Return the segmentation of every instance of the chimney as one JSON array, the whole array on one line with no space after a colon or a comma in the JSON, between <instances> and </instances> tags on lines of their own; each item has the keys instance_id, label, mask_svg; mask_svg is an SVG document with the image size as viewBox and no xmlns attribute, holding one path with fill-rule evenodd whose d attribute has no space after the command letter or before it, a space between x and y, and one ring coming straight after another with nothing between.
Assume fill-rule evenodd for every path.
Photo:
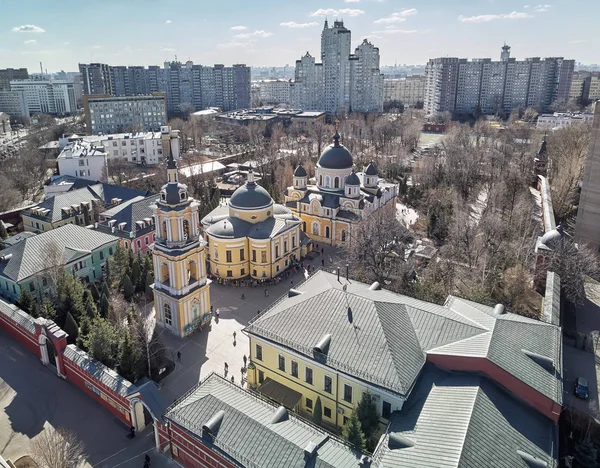
<instances>
[{"instance_id":1,"label":"chimney","mask_svg":"<svg viewBox=\"0 0 600 468\"><path fill-rule=\"evenodd\" d=\"M337 267L337 281L340 282L340 269L341 268Z\"/></svg>"},{"instance_id":2,"label":"chimney","mask_svg":"<svg viewBox=\"0 0 600 468\"><path fill-rule=\"evenodd\" d=\"M347 262L346 267L346 279L348 283L349 281L349 265Z\"/></svg>"}]
</instances>

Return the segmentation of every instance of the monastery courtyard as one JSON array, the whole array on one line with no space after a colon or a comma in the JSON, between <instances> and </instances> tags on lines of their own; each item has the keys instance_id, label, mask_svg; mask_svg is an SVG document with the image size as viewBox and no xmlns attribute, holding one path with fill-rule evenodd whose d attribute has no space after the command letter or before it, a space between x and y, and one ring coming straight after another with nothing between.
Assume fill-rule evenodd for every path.
<instances>
[{"instance_id":1,"label":"monastery courtyard","mask_svg":"<svg viewBox=\"0 0 600 468\"><path fill-rule=\"evenodd\" d=\"M241 331L250 320L269 306L296 285L305 280L303 272L296 272L278 283L267 287L269 296L265 297L265 287L238 287L230 285L225 286L214 282L210 285L211 303L215 311L219 309L220 319L213 319L208 334L205 329L193 333L185 338L180 338L166 331L161 331L161 338L168 349L168 353L176 360L177 351L181 352L181 362L176 362L176 369L161 382L161 392L169 405L213 371L223 376L226 362L229 369L227 377L233 376L236 384L245 383L245 376L241 371L244 366L243 355L249 356L248 338ZM319 252L316 256L316 245L314 251L303 263L312 265L313 269L323 268L332 271L339 266L341 275L345 275L345 263L343 250L319 244ZM235 343L233 336L234 331L236 335Z\"/></svg>"}]
</instances>

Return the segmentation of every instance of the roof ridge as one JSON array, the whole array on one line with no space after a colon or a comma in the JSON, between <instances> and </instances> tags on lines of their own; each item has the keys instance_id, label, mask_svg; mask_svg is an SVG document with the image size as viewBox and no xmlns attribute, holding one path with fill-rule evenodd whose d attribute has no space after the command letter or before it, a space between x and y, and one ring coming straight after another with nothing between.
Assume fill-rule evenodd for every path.
<instances>
[{"instance_id":1,"label":"roof ridge","mask_svg":"<svg viewBox=\"0 0 600 468\"><path fill-rule=\"evenodd\" d=\"M460 316L466 320L476 325L467 324L453 317L449 317L440 315L435 313L435 312L405 304L405 305L421 312L436 316L445 319L458 323L462 325L469 326L480 329L484 331L489 331L487 328L460 314L453 310L454 309L443 307L445 306L439 306L446 310Z\"/></svg>"}]
</instances>

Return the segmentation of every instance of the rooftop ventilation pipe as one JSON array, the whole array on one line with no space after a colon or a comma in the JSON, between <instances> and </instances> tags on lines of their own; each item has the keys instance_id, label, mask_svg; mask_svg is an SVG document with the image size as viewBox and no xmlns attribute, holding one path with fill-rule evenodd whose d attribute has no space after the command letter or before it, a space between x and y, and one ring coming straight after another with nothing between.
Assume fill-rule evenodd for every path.
<instances>
[{"instance_id":1,"label":"rooftop ventilation pipe","mask_svg":"<svg viewBox=\"0 0 600 468\"><path fill-rule=\"evenodd\" d=\"M212 418L202 426L203 435L209 435L216 436L223 419L224 415L225 414L223 410L219 410L218 412L214 414Z\"/></svg>"},{"instance_id":2,"label":"rooftop ventilation pipe","mask_svg":"<svg viewBox=\"0 0 600 468\"><path fill-rule=\"evenodd\" d=\"M493 313L496 315L501 315L505 314L505 306L502 304L496 304L494 308Z\"/></svg>"},{"instance_id":3,"label":"rooftop ventilation pipe","mask_svg":"<svg viewBox=\"0 0 600 468\"><path fill-rule=\"evenodd\" d=\"M372 291L381 290L381 286L379 282L375 281L369 288L369 290Z\"/></svg>"},{"instance_id":4,"label":"rooftop ventilation pipe","mask_svg":"<svg viewBox=\"0 0 600 468\"><path fill-rule=\"evenodd\" d=\"M302 294L302 291L297 290L292 288L293 289L290 289L288 293L288 297L292 297L297 296Z\"/></svg>"},{"instance_id":5,"label":"rooftop ventilation pipe","mask_svg":"<svg viewBox=\"0 0 600 468\"><path fill-rule=\"evenodd\" d=\"M324 335L321 339L313 349L313 352L321 353L322 354L326 354L328 350L331 340L331 334L327 333L329 334Z\"/></svg>"},{"instance_id":6,"label":"rooftop ventilation pipe","mask_svg":"<svg viewBox=\"0 0 600 468\"><path fill-rule=\"evenodd\" d=\"M388 441L388 446L390 450L393 450L413 447L416 443L414 441L398 433L390 433Z\"/></svg>"},{"instance_id":7,"label":"rooftop ventilation pipe","mask_svg":"<svg viewBox=\"0 0 600 468\"><path fill-rule=\"evenodd\" d=\"M285 421L289 419L289 415L288 411L284 406L280 406L273 415L271 419L271 424L276 424Z\"/></svg>"}]
</instances>

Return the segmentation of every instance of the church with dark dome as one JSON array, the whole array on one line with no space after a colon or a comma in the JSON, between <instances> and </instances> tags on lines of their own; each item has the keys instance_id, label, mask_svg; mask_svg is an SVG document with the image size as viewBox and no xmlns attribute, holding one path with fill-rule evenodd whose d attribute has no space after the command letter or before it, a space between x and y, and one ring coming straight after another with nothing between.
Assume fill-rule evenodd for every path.
<instances>
[{"instance_id":1,"label":"church with dark dome","mask_svg":"<svg viewBox=\"0 0 600 468\"><path fill-rule=\"evenodd\" d=\"M389 216L395 216L395 202L398 192L398 187L379 178L377 169L373 161L361 172L357 172L354 167L353 157L348 149L340 143L340 134L336 131L332 142L322 153L317 163L314 179L309 184L309 176L301 164L295 170L293 176L293 186L288 187L284 205L302 220L301 230L313 240L330 245L345 246L352 240L352 226L379 210L389 210Z\"/></svg>"},{"instance_id":2,"label":"church with dark dome","mask_svg":"<svg viewBox=\"0 0 600 468\"><path fill-rule=\"evenodd\" d=\"M247 182L234 191L228 202L216 208L201 220L207 244L207 257L210 268L210 273L220 278L234 280L248 277L255 279L273 278L290 266L295 261L300 260L302 253L300 225L301 221L290 209L275 203L267 191L254 181L254 174L250 171Z\"/></svg>"}]
</instances>

